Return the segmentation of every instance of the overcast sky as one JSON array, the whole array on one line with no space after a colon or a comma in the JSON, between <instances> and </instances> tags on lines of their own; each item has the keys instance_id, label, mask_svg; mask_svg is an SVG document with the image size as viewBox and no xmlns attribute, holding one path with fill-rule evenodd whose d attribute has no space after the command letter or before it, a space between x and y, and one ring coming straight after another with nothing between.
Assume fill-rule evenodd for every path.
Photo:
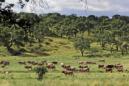
<instances>
[{"instance_id":1,"label":"overcast sky","mask_svg":"<svg viewBox=\"0 0 129 86\"><path fill-rule=\"evenodd\" d=\"M64 14L70 14L85 15L89 15L91 14L99 16L104 15L111 16L115 14L128 15L129 15L129 0L88 0L88 6L87 4L88 8L86 13L85 8L85 4L79 0L44 0L45 2L43 3L48 3L49 7L48 9L47 4L44 5L45 9L41 8L39 5L40 2L41 4L41 0L36 0L35 4L31 3L32 2L27 3L25 8L21 10L19 9L19 5L16 5L14 9L14 10L18 12L23 11L28 12L45 13L52 12L50 13L54 12L58 12ZM8 1L5 1L11 3L9 2L17 3L17 0L6 0Z\"/></svg>"}]
</instances>

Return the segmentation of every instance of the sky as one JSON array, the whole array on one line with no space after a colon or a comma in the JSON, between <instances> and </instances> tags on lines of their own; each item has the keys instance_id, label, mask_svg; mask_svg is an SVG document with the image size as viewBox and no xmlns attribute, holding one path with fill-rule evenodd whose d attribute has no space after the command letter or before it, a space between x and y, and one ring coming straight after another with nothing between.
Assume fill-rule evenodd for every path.
<instances>
[{"instance_id":1,"label":"sky","mask_svg":"<svg viewBox=\"0 0 129 86\"><path fill-rule=\"evenodd\" d=\"M44 1L42 2L42 0L35 0L37 2L32 2L26 3L26 7L25 5L24 9L20 9L20 7L21 6L17 5L13 8L14 11L19 12L23 11L26 12L34 12L39 14L48 13L53 13L57 12L63 14L69 15L72 14L76 14L80 16L85 16L92 15L101 16L105 15L107 16L111 16L116 14L125 15L129 16L129 0L87 0L87 5L84 4L85 0L83 0L81 3L81 0L43 0ZM17 3L18 0L6 0L7 3ZM43 3L45 4L43 5L42 3ZM44 7L41 7L42 6Z\"/></svg>"}]
</instances>

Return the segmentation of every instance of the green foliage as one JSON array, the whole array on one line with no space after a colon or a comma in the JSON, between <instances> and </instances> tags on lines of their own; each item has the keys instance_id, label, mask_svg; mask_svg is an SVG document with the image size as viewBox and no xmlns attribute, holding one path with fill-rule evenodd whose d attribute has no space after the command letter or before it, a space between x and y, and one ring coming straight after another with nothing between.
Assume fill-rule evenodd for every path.
<instances>
[{"instance_id":1,"label":"green foliage","mask_svg":"<svg viewBox=\"0 0 129 86\"><path fill-rule=\"evenodd\" d=\"M74 43L74 47L79 50L80 50L80 51L83 57L83 55L85 50L90 48L90 44L89 40L82 37L79 38L78 37Z\"/></svg>"},{"instance_id":2,"label":"green foliage","mask_svg":"<svg viewBox=\"0 0 129 86\"><path fill-rule=\"evenodd\" d=\"M76 38L81 35L85 36L83 37L88 36L86 37L93 41L91 42L96 42L100 45L102 49L106 49L109 50L109 46L110 46L110 50L112 54L112 51L123 52L122 48L121 47L123 43L123 42L127 42L128 45L129 43L129 26L128 21L129 23L129 17L127 16L114 15L111 19L107 16L102 16L98 17L93 15L87 16L89 17L81 16L77 16L73 14L68 16L59 14L60 13L51 13L43 15L39 15L32 13L15 13L11 10L12 6L13 5L8 5L10 6L6 8L8 9L2 8L0 8L0 13L1 11L0 18L0 23L1 27L0 32L0 38L1 42L0 44L8 49L10 51L15 45L19 49L25 45L27 45L29 44L31 48L34 45L32 44L38 43L39 47L41 47L44 45L43 42L46 39L44 38L49 36L52 37L57 37L66 38L72 40L76 39ZM84 49L80 49L82 48L78 49L84 52ZM85 47L83 44L84 48L86 48L88 47Z\"/></svg>"},{"instance_id":3,"label":"green foliage","mask_svg":"<svg viewBox=\"0 0 129 86\"><path fill-rule=\"evenodd\" d=\"M38 76L39 77L36 79L41 80L43 79L43 74L44 76L47 71L47 68L43 66L39 66L34 69Z\"/></svg>"}]
</instances>

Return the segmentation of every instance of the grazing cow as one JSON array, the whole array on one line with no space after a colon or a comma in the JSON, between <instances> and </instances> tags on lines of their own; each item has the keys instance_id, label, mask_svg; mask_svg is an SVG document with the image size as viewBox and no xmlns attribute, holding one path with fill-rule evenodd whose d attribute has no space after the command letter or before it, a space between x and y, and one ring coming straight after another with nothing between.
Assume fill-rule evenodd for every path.
<instances>
[{"instance_id":1,"label":"grazing cow","mask_svg":"<svg viewBox=\"0 0 129 86\"><path fill-rule=\"evenodd\" d=\"M69 65L64 65L64 63L61 63L61 67L66 70L75 72L76 71L78 70L76 68Z\"/></svg>"},{"instance_id":2,"label":"grazing cow","mask_svg":"<svg viewBox=\"0 0 129 86\"><path fill-rule=\"evenodd\" d=\"M62 73L66 75L72 75L73 77L73 74L74 76L73 71L63 70Z\"/></svg>"},{"instance_id":3,"label":"grazing cow","mask_svg":"<svg viewBox=\"0 0 129 86\"><path fill-rule=\"evenodd\" d=\"M104 66L105 65L98 65L98 68L102 68L103 70Z\"/></svg>"},{"instance_id":4,"label":"grazing cow","mask_svg":"<svg viewBox=\"0 0 129 86\"><path fill-rule=\"evenodd\" d=\"M44 65L47 65L47 61L42 61L40 62Z\"/></svg>"},{"instance_id":5,"label":"grazing cow","mask_svg":"<svg viewBox=\"0 0 129 86\"><path fill-rule=\"evenodd\" d=\"M2 64L1 68L5 68L7 66L3 65Z\"/></svg>"},{"instance_id":6,"label":"grazing cow","mask_svg":"<svg viewBox=\"0 0 129 86\"><path fill-rule=\"evenodd\" d=\"M81 68L80 67L79 72L89 72L91 70L88 68Z\"/></svg>"},{"instance_id":7,"label":"grazing cow","mask_svg":"<svg viewBox=\"0 0 129 86\"><path fill-rule=\"evenodd\" d=\"M70 68L66 68L66 70L75 72L77 69L74 67L68 67Z\"/></svg>"},{"instance_id":8,"label":"grazing cow","mask_svg":"<svg viewBox=\"0 0 129 86\"><path fill-rule=\"evenodd\" d=\"M113 72L113 68L116 66L113 65L107 65L105 68L106 72L111 72L112 73Z\"/></svg>"},{"instance_id":9,"label":"grazing cow","mask_svg":"<svg viewBox=\"0 0 129 86\"><path fill-rule=\"evenodd\" d=\"M55 65L52 63L47 63L47 68L50 69L55 69Z\"/></svg>"},{"instance_id":10,"label":"grazing cow","mask_svg":"<svg viewBox=\"0 0 129 86\"><path fill-rule=\"evenodd\" d=\"M116 68L118 72L123 72L123 65L119 64L116 64L115 67Z\"/></svg>"},{"instance_id":11,"label":"grazing cow","mask_svg":"<svg viewBox=\"0 0 129 86\"><path fill-rule=\"evenodd\" d=\"M88 66L81 66L83 65L79 66L79 68L88 68Z\"/></svg>"},{"instance_id":12,"label":"grazing cow","mask_svg":"<svg viewBox=\"0 0 129 86\"><path fill-rule=\"evenodd\" d=\"M7 65L11 64L10 63L9 61L1 61L0 64Z\"/></svg>"},{"instance_id":13,"label":"grazing cow","mask_svg":"<svg viewBox=\"0 0 129 86\"><path fill-rule=\"evenodd\" d=\"M31 62L33 63L29 63L34 66L39 64L36 62Z\"/></svg>"},{"instance_id":14,"label":"grazing cow","mask_svg":"<svg viewBox=\"0 0 129 86\"><path fill-rule=\"evenodd\" d=\"M96 64L96 62L88 62L90 61L86 62L86 64Z\"/></svg>"},{"instance_id":15,"label":"grazing cow","mask_svg":"<svg viewBox=\"0 0 129 86\"><path fill-rule=\"evenodd\" d=\"M31 64L35 61L27 61L28 64Z\"/></svg>"},{"instance_id":16,"label":"grazing cow","mask_svg":"<svg viewBox=\"0 0 129 86\"><path fill-rule=\"evenodd\" d=\"M112 69L116 66L112 65L107 65L106 68L112 68Z\"/></svg>"},{"instance_id":17,"label":"grazing cow","mask_svg":"<svg viewBox=\"0 0 129 86\"><path fill-rule=\"evenodd\" d=\"M4 68L10 64L10 62L8 61L1 61L0 64L1 64L1 68Z\"/></svg>"},{"instance_id":18,"label":"grazing cow","mask_svg":"<svg viewBox=\"0 0 129 86\"><path fill-rule=\"evenodd\" d=\"M32 66L26 66L28 65L24 66L26 68L24 69L31 70L32 70Z\"/></svg>"},{"instance_id":19,"label":"grazing cow","mask_svg":"<svg viewBox=\"0 0 129 86\"><path fill-rule=\"evenodd\" d=\"M80 65L84 65L88 63L85 61L80 61L79 63Z\"/></svg>"},{"instance_id":20,"label":"grazing cow","mask_svg":"<svg viewBox=\"0 0 129 86\"><path fill-rule=\"evenodd\" d=\"M115 67L116 69L124 66L120 64L116 64Z\"/></svg>"},{"instance_id":21,"label":"grazing cow","mask_svg":"<svg viewBox=\"0 0 129 86\"><path fill-rule=\"evenodd\" d=\"M121 67L122 68L118 68L117 71L119 72L123 72L123 68Z\"/></svg>"},{"instance_id":22,"label":"grazing cow","mask_svg":"<svg viewBox=\"0 0 129 86\"><path fill-rule=\"evenodd\" d=\"M22 65L26 65L26 62L17 62Z\"/></svg>"},{"instance_id":23,"label":"grazing cow","mask_svg":"<svg viewBox=\"0 0 129 86\"><path fill-rule=\"evenodd\" d=\"M77 71L82 72L89 72L90 71L89 67L85 65L86 66L79 66L79 70Z\"/></svg>"},{"instance_id":24,"label":"grazing cow","mask_svg":"<svg viewBox=\"0 0 129 86\"><path fill-rule=\"evenodd\" d=\"M37 63L38 66L43 66L45 64L43 63Z\"/></svg>"},{"instance_id":25,"label":"grazing cow","mask_svg":"<svg viewBox=\"0 0 129 86\"><path fill-rule=\"evenodd\" d=\"M56 65L57 64L59 63L56 61L51 62Z\"/></svg>"},{"instance_id":26,"label":"grazing cow","mask_svg":"<svg viewBox=\"0 0 129 86\"><path fill-rule=\"evenodd\" d=\"M113 70L112 68L111 68L106 68L106 72L111 72L112 74Z\"/></svg>"},{"instance_id":27,"label":"grazing cow","mask_svg":"<svg viewBox=\"0 0 129 86\"><path fill-rule=\"evenodd\" d=\"M34 65L38 65L38 63L34 61L27 61L28 64Z\"/></svg>"},{"instance_id":28,"label":"grazing cow","mask_svg":"<svg viewBox=\"0 0 129 86\"><path fill-rule=\"evenodd\" d=\"M61 65L61 67L65 69L68 69L72 66L68 65Z\"/></svg>"}]
</instances>

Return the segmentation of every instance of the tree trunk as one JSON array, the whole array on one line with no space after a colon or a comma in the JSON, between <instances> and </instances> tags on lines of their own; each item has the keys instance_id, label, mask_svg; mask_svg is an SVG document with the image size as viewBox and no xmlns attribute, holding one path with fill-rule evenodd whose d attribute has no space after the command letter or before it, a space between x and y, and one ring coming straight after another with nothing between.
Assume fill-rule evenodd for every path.
<instances>
[{"instance_id":1,"label":"tree trunk","mask_svg":"<svg viewBox=\"0 0 129 86\"><path fill-rule=\"evenodd\" d=\"M29 46L32 47L32 42L29 42Z\"/></svg>"},{"instance_id":2,"label":"tree trunk","mask_svg":"<svg viewBox=\"0 0 129 86\"><path fill-rule=\"evenodd\" d=\"M41 40L39 38L38 41L39 47L42 47Z\"/></svg>"},{"instance_id":3,"label":"tree trunk","mask_svg":"<svg viewBox=\"0 0 129 86\"><path fill-rule=\"evenodd\" d=\"M77 32L74 32L74 36L76 39L77 36Z\"/></svg>"},{"instance_id":4,"label":"tree trunk","mask_svg":"<svg viewBox=\"0 0 129 86\"><path fill-rule=\"evenodd\" d=\"M82 58L84 55L84 51L81 51Z\"/></svg>"},{"instance_id":5,"label":"tree trunk","mask_svg":"<svg viewBox=\"0 0 129 86\"><path fill-rule=\"evenodd\" d=\"M110 47L110 52L113 53L113 48L111 44Z\"/></svg>"},{"instance_id":6,"label":"tree trunk","mask_svg":"<svg viewBox=\"0 0 129 86\"><path fill-rule=\"evenodd\" d=\"M122 55L124 55L124 51L123 50L121 51Z\"/></svg>"},{"instance_id":7,"label":"tree trunk","mask_svg":"<svg viewBox=\"0 0 129 86\"><path fill-rule=\"evenodd\" d=\"M128 54L128 47L125 47L126 54Z\"/></svg>"},{"instance_id":8,"label":"tree trunk","mask_svg":"<svg viewBox=\"0 0 129 86\"><path fill-rule=\"evenodd\" d=\"M124 50L125 49L121 48L121 54L124 55Z\"/></svg>"},{"instance_id":9,"label":"tree trunk","mask_svg":"<svg viewBox=\"0 0 129 86\"><path fill-rule=\"evenodd\" d=\"M63 38L63 34L61 32L60 37Z\"/></svg>"},{"instance_id":10,"label":"tree trunk","mask_svg":"<svg viewBox=\"0 0 129 86\"><path fill-rule=\"evenodd\" d=\"M116 51L119 51L119 47L120 46L116 45Z\"/></svg>"},{"instance_id":11,"label":"tree trunk","mask_svg":"<svg viewBox=\"0 0 129 86\"><path fill-rule=\"evenodd\" d=\"M102 40L101 45L101 46L104 51L105 47L105 44Z\"/></svg>"},{"instance_id":12,"label":"tree trunk","mask_svg":"<svg viewBox=\"0 0 129 86\"><path fill-rule=\"evenodd\" d=\"M87 33L88 31L88 36L90 36L90 33L91 35L89 28L88 30Z\"/></svg>"},{"instance_id":13,"label":"tree trunk","mask_svg":"<svg viewBox=\"0 0 129 86\"><path fill-rule=\"evenodd\" d=\"M36 79L41 80L43 79L43 73L38 73L38 78Z\"/></svg>"}]
</instances>

